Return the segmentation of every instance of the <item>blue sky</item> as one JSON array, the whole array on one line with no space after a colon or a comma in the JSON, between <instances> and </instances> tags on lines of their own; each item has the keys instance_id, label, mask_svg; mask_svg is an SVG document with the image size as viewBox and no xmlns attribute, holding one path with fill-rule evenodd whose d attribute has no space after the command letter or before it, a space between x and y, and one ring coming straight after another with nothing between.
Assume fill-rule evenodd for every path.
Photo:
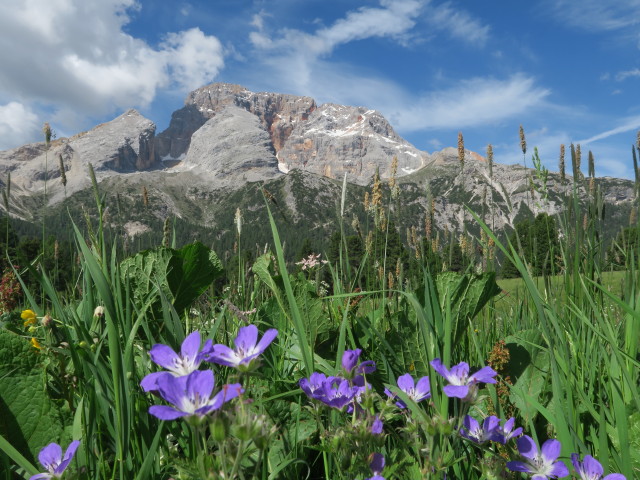
<instances>
[{"instance_id":1,"label":"blue sky","mask_svg":"<svg viewBox=\"0 0 640 480\"><path fill-rule=\"evenodd\" d=\"M640 0L539 0L535 1L345 0L27 0L3 4L0 26L0 150L41 139L41 124L48 120L60 137L70 135L111 119L132 106L157 123L159 132L168 126L171 112L181 107L187 91L215 81L241 84L253 91L271 91L311 96L318 101L376 108L386 116L398 133L428 153L456 144L458 131L463 132L466 148L483 154L488 143L493 143L496 161L509 164L523 161L518 138L519 125L523 124L529 148L526 158L528 166L535 145L548 169L557 170L559 144L580 143L584 152L594 151L597 175L632 177L631 147L640 128Z\"/></svg>"}]
</instances>

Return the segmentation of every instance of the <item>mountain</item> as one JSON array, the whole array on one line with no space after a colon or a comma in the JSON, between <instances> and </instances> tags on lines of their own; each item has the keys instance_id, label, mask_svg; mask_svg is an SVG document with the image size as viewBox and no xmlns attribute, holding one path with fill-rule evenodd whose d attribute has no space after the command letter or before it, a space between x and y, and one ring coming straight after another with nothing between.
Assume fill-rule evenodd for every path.
<instances>
[{"instance_id":1,"label":"mountain","mask_svg":"<svg viewBox=\"0 0 640 480\"><path fill-rule=\"evenodd\" d=\"M0 182L8 193L10 216L31 221L38 219L47 203L47 215L57 215L62 225L67 210L73 212L92 204L88 166L92 165L114 223L120 223L130 238L169 217L176 218L195 232L207 229L216 241L233 244L233 214L240 207L247 224L265 230L263 187L272 194L285 229L289 229L295 244L305 236L326 237L335 230L344 174L348 182L348 230L354 220L368 222L362 203L376 170L385 183L391 176L395 157L400 199L391 204L400 231L413 227L420 233L425 230L425 216L432 212L436 229L452 232L478 231L468 207L499 231L522 218L544 211L553 214L563 211L575 179L548 174L516 165L489 165L481 155L465 150L465 169L461 170L456 147L430 153L421 151L400 137L380 113L367 108L329 104L317 105L313 98L275 93L254 93L239 85L215 83L189 93L182 108L173 113L169 127L156 135L156 126L133 109L106 123L68 138L55 139L49 145L34 143L0 153ZM634 199L634 186L632 181L609 178L589 180L579 177L574 184L585 205L597 190L601 191L611 236L627 221ZM257 243L269 236L253 232ZM10 191L5 188L9 173L11 177Z\"/></svg>"}]
</instances>

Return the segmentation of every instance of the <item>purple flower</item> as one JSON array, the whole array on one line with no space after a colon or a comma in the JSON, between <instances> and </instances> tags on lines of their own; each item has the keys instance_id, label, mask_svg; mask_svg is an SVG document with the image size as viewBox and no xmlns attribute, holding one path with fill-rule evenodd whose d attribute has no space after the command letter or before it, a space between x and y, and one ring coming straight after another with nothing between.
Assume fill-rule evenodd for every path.
<instances>
[{"instance_id":1,"label":"purple flower","mask_svg":"<svg viewBox=\"0 0 640 480\"><path fill-rule=\"evenodd\" d=\"M166 345L162 344L157 344L153 346L149 352L151 358L155 363L171 372L175 376L180 376L187 375L198 369L202 361L206 359L211 353L212 348L212 341L207 339L201 351L200 348L201 339L199 331L195 331L185 338L181 346L180 354L177 354L173 349ZM150 373L143 378L140 384L145 392L156 391L158 378L168 373L166 371Z\"/></svg>"},{"instance_id":2,"label":"purple flower","mask_svg":"<svg viewBox=\"0 0 640 480\"><path fill-rule=\"evenodd\" d=\"M603 472L603 467L596 459L589 455L585 456L582 462L579 461L579 455L574 452L571 456L571 460L575 469L581 480L627 480L624 475L617 473L610 474L602 478Z\"/></svg>"},{"instance_id":3,"label":"purple flower","mask_svg":"<svg viewBox=\"0 0 640 480\"><path fill-rule=\"evenodd\" d=\"M212 370L201 371L197 370L186 376L176 377L168 374L157 378L157 387L159 395L174 406L166 406L156 405L150 407L149 413L162 420L172 420L182 417L190 417L195 416L201 418L211 412L218 409L225 403L243 393L244 391L239 383L224 385L221 390L212 397L214 386L214 375Z\"/></svg>"},{"instance_id":4,"label":"purple flower","mask_svg":"<svg viewBox=\"0 0 640 480\"><path fill-rule=\"evenodd\" d=\"M363 387L352 386L348 380L340 377L333 376L327 377L321 373L313 372L309 379L304 378L299 381L300 388L305 392L309 398L315 399L333 408L341 409L346 405L352 402L357 395L360 394Z\"/></svg>"},{"instance_id":5,"label":"purple flower","mask_svg":"<svg viewBox=\"0 0 640 480\"><path fill-rule=\"evenodd\" d=\"M509 440L514 437L518 436L522 433L523 429L522 427L517 428L514 430L513 428L515 424L515 418L511 417L510 419L505 422L503 426L497 428L498 435L494 441L504 444Z\"/></svg>"},{"instance_id":6,"label":"purple flower","mask_svg":"<svg viewBox=\"0 0 640 480\"><path fill-rule=\"evenodd\" d=\"M376 415L371 427L371 432L372 434L377 435L381 434L383 430L383 423L380 419L378 415Z\"/></svg>"},{"instance_id":7,"label":"purple flower","mask_svg":"<svg viewBox=\"0 0 640 480\"><path fill-rule=\"evenodd\" d=\"M481 427L479 422L472 417L467 415L463 421L463 426L460 430L460 435L478 444L482 444L488 441L497 441L498 438L502 438L498 430L499 428L499 419L495 416L490 416L485 418Z\"/></svg>"},{"instance_id":8,"label":"purple flower","mask_svg":"<svg viewBox=\"0 0 640 480\"><path fill-rule=\"evenodd\" d=\"M258 343L258 330L255 324L240 328L237 336L234 341L235 346L235 350L225 345L217 344L213 346L213 349L208 361L222 365L233 367L243 371L249 370L254 359L264 352L265 350L276 337L279 332L275 329L268 329Z\"/></svg>"},{"instance_id":9,"label":"purple flower","mask_svg":"<svg viewBox=\"0 0 640 480\"><path fill-rule=\"evenodd\" d=\"M408 373L401 376L397 379L397 384L400 389L407 394L407 396L417 403L423 400L431 397L430 390L429 376L424 376L418 380L417 384L415 384L413 377ZM396 404L399 408L403 409L408 406L401 400L397 400ZM385 388L385 393L394 399L397 396Z\"/></svg>"},{"instance_id":10,"label":"purple flower","mask_svg":"<svg viewBox=\"0 0 640 480\"><path fill-rule=\"evenodd\" d=\"M374 453L370 455L370 468L375 475L365 480L386 480L380 475L383 470L385 465L385 460L383 455L379 453Z\"/></svg>"},{"instance_id":11,"label":"purple flower","mask_svg":"<svg viewBox=\"0 0 640 480\"><path fill-rule=\"evenodd\" d=\"M55 443L51 443L42 449L39 453L38 458L43 467L47 469L48 472L37 474L30 477L30 480L60 478L64 471L68 466L72 459L80 443L78 440L71 442L63 456L61 446Z\"/></svg>"},{"instance_id":12,"label":"purple flower","mask_svg":"<svg viewBox=\"0 0 640 480\"><path fill-rule=\"evenodd\" d=\"M520 461L511 461L506 463L508 470L533 474L532 480L545 480L553 478L562 478L568 476L569 472L565 464L561 461L556 461L560 454L561 449L561 445L559 441L554 439L548 440L542 445L540 453L534 440L530 437L526 435L517 439L517 447L520 454L525 460L524 462Z\"/></svg>"},{"instance_id":13,"label":"purple flower","mask_svg":"<svg viewBox=\"0 0 640 480\"><path fill-rule=\"evenodd\" d=\"M300 387L309 398L320 399L320 397L324 396L324 385L327 380L327 378L323 373L313 372L309 379L305 378L300 379L299 384Z\"/></svg>"},{"instance_id":14,"label":"purple flower","mask_svg":"<svg viewBox=\"0 0 640 480\"><path fill-rule=\"evenodd\" d=\"M358 362L362 349L355 349L353 350L345 350L343 354L341 363L344 370L349 377L352 373L360 374L366 374L374 372L376 368L375 362L370 360L359 363Z\"/></svg>"},{"instance_id":15,"label":"purple flower","mask_svg":"<svg viewBox=\"0 0 640 480\"><path fill-rule=\"evenodd\" d=\"M324 384L322 397L318 398L321 401L327 405L334 408L341 409L348 404L352 402L354 398L360 391L360 387L353 387L348 380L338 377L329 377Z\"/></svg>"},{"instance_id":16,"label":"purple flower","mask_svg":"<svg viewBox=\"0 0 640 480\"><path fill-rule=\"evenodd\" d=\"M431 366L451 384L444 387L444 393L449 397L459 398L465 400L472 400L476 391L478 383L497 383L495 377L498 373L488 366L484 367L469 377L469 365L463 361L449 370L444 366L438 357L431 362Z\"/></svg>"}]
</instances>

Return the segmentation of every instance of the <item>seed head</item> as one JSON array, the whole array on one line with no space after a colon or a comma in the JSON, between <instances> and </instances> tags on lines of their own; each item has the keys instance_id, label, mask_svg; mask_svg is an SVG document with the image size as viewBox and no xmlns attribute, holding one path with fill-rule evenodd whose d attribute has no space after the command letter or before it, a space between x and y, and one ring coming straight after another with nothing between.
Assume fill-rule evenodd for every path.
<instances>
[{"instance_id":1,"label":"seed head","mask_svg":"<svg viewBox=\"0 0 640 480\"><path fill-rule=\"evenodd\" d=\"M461 170L464 169L465 152L463 135L460 131L458 134L458 139L457 143L458 149L458 158L460 163L461 169Z\"/></svg>"},{"instance_id":2,"label":"seed head","mask_svg":"<svg viewBox=\"0 0 640 480\"><path fill-rule=\"evenodd\" d=\"M492 177L493 163L493 149L492 144L488 144L486 150L486 156L489 168L489 174L490 178Z\"/></svg>"},{"instance_id":3,"label":"seed head","mask_svg":"<svg viewBox=\"0 0 640 480\"><path fill-rule=\"evenodd\" d=\"M525 155L527 150L527 144L526 142L524 130L522 125L521 124L519 128L520 146L524 156Z\"/></svg>"}]
</instances>

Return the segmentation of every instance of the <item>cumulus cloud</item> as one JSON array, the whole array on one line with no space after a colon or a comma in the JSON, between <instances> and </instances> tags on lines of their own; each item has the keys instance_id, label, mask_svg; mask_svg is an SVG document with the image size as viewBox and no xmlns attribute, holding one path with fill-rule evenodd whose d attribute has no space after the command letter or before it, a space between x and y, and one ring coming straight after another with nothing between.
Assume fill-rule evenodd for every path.
<instances>
[{"instance_id":1,"label":"cumulus cloud","mask_svg":"<svg viewBox=\"0 0 640 480\"><path fill-rule=\"evenodd\" d=\"M20 144L25 133L34 137L41 132L41 126L37 115L27 107L17 102L11 102L5 105L0 105L0 150L8 149Z\"/></svg>"},{"instance_id":2,"label":"cumulus cloud","mask_svg":"<svg viewBox=\"0 0 640 480\"><path fill-rule=\"evenodd\" d=\"M126 27L135 11L142 7L134 0L26 0L5 4L0 19L0 63L4 66L0 71L0 100L16 99L33 109L35 105L50 107L54 112L60 109L71 108L88 115L102 115L130 107L145 107L151 103L159 90L168 88L188 90L213 80L224 65L224 50L216 37L206 35L198 28L166 35L165 39L157 48L127 33Z\"/></svg>"}]
</instances>

